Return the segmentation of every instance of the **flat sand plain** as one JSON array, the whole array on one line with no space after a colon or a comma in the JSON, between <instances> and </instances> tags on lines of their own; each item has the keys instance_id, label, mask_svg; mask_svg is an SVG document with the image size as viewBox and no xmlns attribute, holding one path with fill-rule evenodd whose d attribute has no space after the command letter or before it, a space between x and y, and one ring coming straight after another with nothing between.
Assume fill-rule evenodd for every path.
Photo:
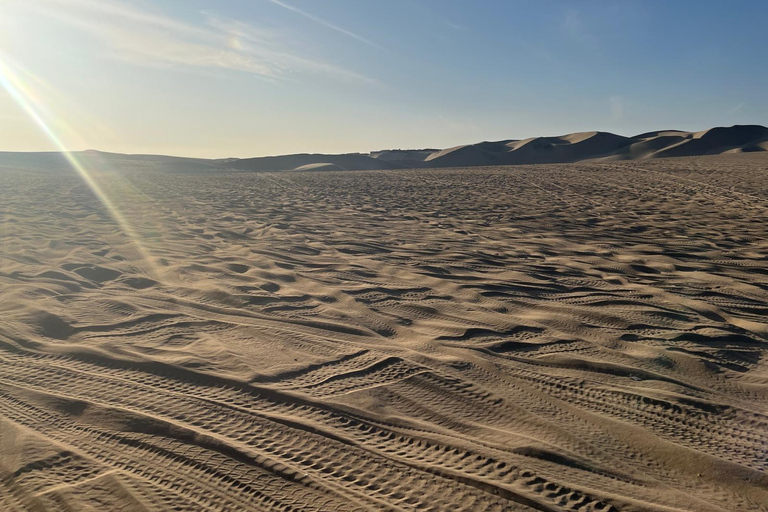
<instances>
[{"instance_id":1,"label":"flat sand plain","mask_svg":"<svg viewBox=\"0 0 768 512\"><path fill-rule=\"evenodd\" d=\"M91 174L103 200L74 172L0 170L0 510L524 511L740 511L767 510L768 480L768 157L763 153L634 162L392 171L200 174L190 175L122 171Z\"/></svg>"}]
</instances>

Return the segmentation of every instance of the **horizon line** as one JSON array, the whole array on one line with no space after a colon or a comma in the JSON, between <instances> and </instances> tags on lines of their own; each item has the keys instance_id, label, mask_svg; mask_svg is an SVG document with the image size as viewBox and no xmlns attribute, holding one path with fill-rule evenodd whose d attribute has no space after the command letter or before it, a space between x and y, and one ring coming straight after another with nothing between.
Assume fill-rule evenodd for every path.
<instances>
[{"instance_id":1,"label":"horizon line","mask_svg":"<svg viewBox=\"0 0 768 512\"><path fill-rule=\"evenodd\" d=\"M0 149L0 153L37 154L59 154L64 155L74 153L85 153L89 152L131 156L150 156L212 161L229 160L243 160L261 158L273 158L300 155L323 155L330 156L353 155L369 155L376 152L385 151L438 151L463 146L470 146L481 143L506 142L520 141L538 138L562 137L582 133L604 133L621 136L630 139L654 132L666 132L699 133L719 128L752 127L768 128L768 125L756 124L735 124L728 126L714 126L703 130L691 131L675 129L666 129L646 131L631 136L623 135L618 133L600 130L589 130L556 135L539 135L516 139L485 140L464 144L439 148L387 148L364 151L351 151L340 153L306 152L302 152L262 155L239 157L232 156L220 157L202 157L178 155L159 153L109 151L93 148L63 151L57 150L29 150L19 151Z\"/></svg>"}]
</instances>

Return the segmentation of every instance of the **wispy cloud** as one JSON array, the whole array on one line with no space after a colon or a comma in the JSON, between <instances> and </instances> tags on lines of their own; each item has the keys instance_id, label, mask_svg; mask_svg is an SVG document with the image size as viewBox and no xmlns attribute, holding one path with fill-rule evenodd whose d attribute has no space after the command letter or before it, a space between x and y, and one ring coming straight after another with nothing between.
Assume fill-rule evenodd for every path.
<instances>
[{"instance_id":1,"label":"wispy cloud","mask_svg":"<svg viewBox=\"0 0 768 512\"><path fill-rule=\"evenodd\" d=\"M728 110L728 114L731 115L735 114L739 112L745 107L745 102L744 104L743 102L736 105Z\"/></svg>"},{"instance_id":2,"label":"wispy cloud","mask_svg":"<svg viewBox=\"0 0 768 512\"><path fill-rule=\"evenodd\" d=\"M362 36L340 27L321 18L305 11L288 4L280 0L267 0L272 3L298 14L324 26L366 44L379 49L383 49L381 46Z\"/></svg>"},{"instance_id":3,"label":"wispy cloud","mask_svg":"<svg viewBox=\"0 0 768 512\"><path fill-rule=\"evenodd\" d=\"M158 12L151 12L120 0L37 0L33 3L26 0L10 0L10 16L47 16L94 38L98 43L99 51L111 57L139 65L159 67L170 67L208 72L219 70L246 72L270 80L285 79L300 73L325 74L336 78L373 81L353 71L300 54L295 44L288 44L285 37L278 32L254 26L238 20L232 20L205 12L199 13L200 24L184 22Z\"/></svg>"}]
</instances>

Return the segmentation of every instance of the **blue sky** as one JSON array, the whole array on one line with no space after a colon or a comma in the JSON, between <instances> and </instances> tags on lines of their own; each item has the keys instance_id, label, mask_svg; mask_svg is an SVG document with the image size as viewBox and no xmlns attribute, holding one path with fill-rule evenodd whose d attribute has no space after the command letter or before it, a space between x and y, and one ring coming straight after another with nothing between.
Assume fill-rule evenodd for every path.
<instances>
[{"instance_id":1,"label":"blue sky","mask_svg":"<svg viewBox=\"0 0 768 512\"><path fill-rule=\"evenodd\" d=\"M464 143L603 129L626 135L657 129L701 130L718 125L768 123L768 67L763 63L768 45L768 1L609 1L307 0L2 0L0 23L0 68L17 90L16 96L0 89L0 150L53 150L55 146L19 104L19 90L66 148L213 157L248 156L302 152L341 152L396 148L446 147Z\"/></svg>"}]
</instances>

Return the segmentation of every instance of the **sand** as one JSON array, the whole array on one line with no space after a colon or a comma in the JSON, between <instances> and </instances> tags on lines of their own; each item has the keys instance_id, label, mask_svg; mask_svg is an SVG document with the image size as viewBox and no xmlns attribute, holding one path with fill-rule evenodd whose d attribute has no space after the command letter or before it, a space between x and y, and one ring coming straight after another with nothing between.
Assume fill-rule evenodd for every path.
<instances>
[{"instance_id":1,"label":"sand","mask_svg":"<svg viewBox=\"0 0 768 512\"><path fill-rule=\"evenodd\" d=\"M736 125L729 127L719 127L699 132L684 132L674 130L651 132L631 137L626 137L606 132L583 132L551 137L535 137L522 140L508 140L459 146L432 153L425 157L421 166L433 167L559 163L571 163L589 161L644 160L662 158L722 154L728 152L765 152L764 144L768 143L768 128L758 125ZM411 167L421 167L417 163Z\"/></svg>"},{"instance_id":2,"label":"sand","mask_svg":"<svg viewBox=\"0 0 768 512\"><path fill-rule=\"evenodd\" d=\"M754 153L631 162L399 171L169 174L148 169L93 174L120 222L73 172L5 167L0 176L0 510L132 510L711 511L764 511L768 502L768 236L768 153Z\"/></svg>"}]
</instances>

